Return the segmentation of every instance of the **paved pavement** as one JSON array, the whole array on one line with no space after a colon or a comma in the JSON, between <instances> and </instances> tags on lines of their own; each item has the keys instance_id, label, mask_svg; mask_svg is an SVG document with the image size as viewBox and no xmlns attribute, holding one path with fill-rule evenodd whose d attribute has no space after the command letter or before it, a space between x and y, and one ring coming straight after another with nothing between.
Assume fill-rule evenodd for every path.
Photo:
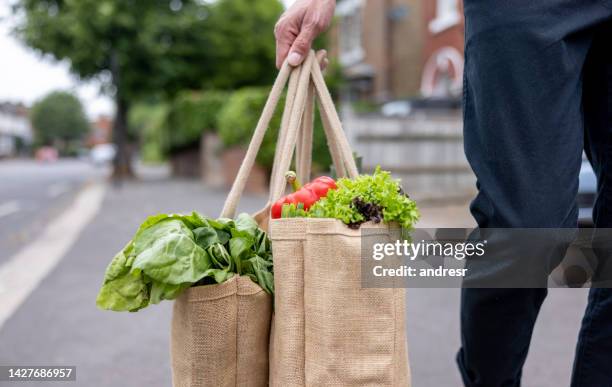
<instances>
[{"instance_id":1,"label":"paved pavement","mask_svg":"<svg viewBox=\"0 0 612 387\"><path fill-rule=\"evenodd\" d=\"M407 294L408 338L414 387L453 387L462 385L455 363L455 355L460 345L460 326L459 321L460 289L408 289ZM550 289L536 324L529 355L523 373L523 387L558 387L569 386L574 352L574 348L586 302L588 291L584 289ZM422 219L418 226L424 228L447 227L474 227L474 222L469 214L468 203L449 206L422 208Z\"/></svg>"},{"instance_id":2,"label":"paved pavement","mask_svg":"<svg viewBox=\"0 0 612 387\"><path fill-rule=\"evenodd\" d=\"M104 270L110 259L130 237L145 216L159 212L183 212L195 209L212 216L219 213L225 193L206 189L196 182L158 178L146 179L116 188L108 187L100 213L82 231L77 241L59 263L7 321L0 331L0 365L77 365L77 383L65 383L66 386L144 386L170 386L169 350L169 327L171 303L154 306L134 314L105 312L95 309L95 299ZM408 294L408 332L414 387L452 387L461 385L454 363L454 356L459 344L458 304L459 292L454 289L409 289ZM525 369L524 387L555 387L568 385L575 339L586 296L585 290L552 290L543 310L535 332L532 350ZM441 208L424 208L421 227L469 225L471 221L463 204ZM242 208L248 211L256 210L264 201L262 197L245 197ZM21 382L17 386L40 386ZM86 179L100 177L94 174ZM16 185L20 179L13 177ZM3 201L9 196L0 196Z\"/></svg>"},{"instance_id":3,"label":"paved pavement","mask_svg":"<svg viewBox=\"0 0 612 387\"><path fill-rule=\"evenodd\" d=\"M9 160L0 162L0 264L5 261L39 233L49 221L57 216L68 205L85 182L93 178L99 178L108 172L103 168L97 168L88 163L76 160L63 160L53 163L41 163L30 160Z\"/></svg>"},{"instance_id":4,"label":"paved pavement","mask_svg":"<svg viewBox=\"0 0 612 387\"><path fill-rule=\"evenodd\" d=\"M123 246L146 216L160 212L184 212L194 210L213 216L217 215L223 203L224 193L207 190L197 182L156 179L126 184L118 188L109 187L102 208L93 222L88 225L70 251L6 323L0 332L0 365L77 365L77 383L53 383L57 386L145 386L170 386L169 349L169 327L171 304L165 303L133 314L107 312L96 309L95 299L106 266L114 254ZM264 202L264 198L246 197L241 206L244 210L253 211ZM37 386L41 383L19 382L18 386Z\"/></svg>"}]
</instances>

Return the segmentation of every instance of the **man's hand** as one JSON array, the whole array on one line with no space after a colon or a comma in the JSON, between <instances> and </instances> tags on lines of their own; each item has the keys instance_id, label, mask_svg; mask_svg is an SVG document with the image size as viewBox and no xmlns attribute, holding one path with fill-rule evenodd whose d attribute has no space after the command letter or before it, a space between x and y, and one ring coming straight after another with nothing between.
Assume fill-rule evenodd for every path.
<instances>
[{"instance_id":1,"label":"man's hand","mask_svg":"<svg viewBox=\"0 0 612 387\"><path fill-rule=\"evenodd\" d=\"M300 65L308 53L315 38L329 27L334 13L335 5L335 0L297 0L280 18L277 23L274 31L276 39L276 65L279 69L286 58L291 66L295 66Z\"/></svg>"}]
</instances>

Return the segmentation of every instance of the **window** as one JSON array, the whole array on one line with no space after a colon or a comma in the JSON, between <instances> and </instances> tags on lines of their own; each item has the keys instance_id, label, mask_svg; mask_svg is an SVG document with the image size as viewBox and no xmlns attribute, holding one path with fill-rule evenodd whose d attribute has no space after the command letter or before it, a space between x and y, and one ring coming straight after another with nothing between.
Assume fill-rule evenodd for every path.
<instances>
[{"instance_id":1,"label":"window","mask_svg":"<svg viewBox=\"0 0 612 387\"><path fill-rule=\"evenodd\" d=\"M364 58L364 52L362 46L362 0L344 0L338 4L337 11L339 18L339 59L342 65L349 66L358 63Z\"/></svg>"},{"instance_id":2,"label":"window","mask_svg":"<svg viewBox=\"0 0 612 387\"><path fill-rule=\"evenodd\" d=\"M433 34L437 34L459 23L461 16L459 10L458 0L436 0L436 15L434 19L429 22L429 29Z\"/></svg>"}]
</instances>

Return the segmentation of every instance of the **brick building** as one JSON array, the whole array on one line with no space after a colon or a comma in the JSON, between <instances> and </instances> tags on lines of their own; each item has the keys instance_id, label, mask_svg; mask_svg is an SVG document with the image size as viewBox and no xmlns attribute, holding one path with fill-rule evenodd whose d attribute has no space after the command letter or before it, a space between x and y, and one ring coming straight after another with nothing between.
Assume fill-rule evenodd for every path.
<instances>
[{"instance_id":1,"label":"brick building","mask_svg":"<svg viewBox=\"0 0 612 387\"><path fill-rule=\"evenodd\" d=\"M330 49L332 57L337 58L343 69L343 73L348 83L348 90L352 99L367 99L376 102L382 102L394 99L420 97L457 97L461 91L461 75L463 67L463 21L460 0L339 0L337 6L337 21L333 29Z\"/></svg>"},{"instance_id":2,"label":"brick building","mask_svg":"<svg viewBox=\"0 0 612 387\"><path fill-rule=\"evenodd\" d=\"M462 78L464 59L464 23L462 5L461 0L423 0L423 27L424 32L423 55L423 66L421 72L421 95L427 97L459 97L462 89Z\"/></svg>"}]
</instances>

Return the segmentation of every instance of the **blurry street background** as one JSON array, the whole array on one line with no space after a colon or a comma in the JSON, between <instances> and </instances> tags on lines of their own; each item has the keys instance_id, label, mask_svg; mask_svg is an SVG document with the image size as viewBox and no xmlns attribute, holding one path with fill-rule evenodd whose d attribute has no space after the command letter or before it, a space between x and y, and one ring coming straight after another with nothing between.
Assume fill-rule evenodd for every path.
<instances>
[{"instance_id":1,"label":"blurry street background","mask_svg":"<svg viewBox=\"0 0 612 387\"><path fill-rule=\"evenodd\" d=\"M156 213L198 211L213 217L219 213L275 75L273 25L290 1L265 0L165 1L133 3L116 0L55 1L9 0L0 3L0 130L0 365L76 365L78 381L66 385L91 386L170 386L169 326L172 304L168 301L133 314L96 310L95 301L107 262L123 247L145 217ZM331 63L325 75L343 119L345 129L365 173L380 165L397 176L422 210L418 228L475 226L467 208L476 184L463 153L460 103L463 63L463 20L460 0L339 0L334 25L315 45L328 50ZM414 387L462 386L453 360L459 344L459 289L407 289L409 347ZM553 387L569 385L574 347L588 291L582 289L552 289L541 313L524 373L525 387ZM276 113L240 209L254 212L264 204L280 114ZM581 174L581 215L587 224L593 197L592 172L586 163ZM318 120L314 147L315 173L329 173L330 159Z\"/></svg>"}]
</instances>

